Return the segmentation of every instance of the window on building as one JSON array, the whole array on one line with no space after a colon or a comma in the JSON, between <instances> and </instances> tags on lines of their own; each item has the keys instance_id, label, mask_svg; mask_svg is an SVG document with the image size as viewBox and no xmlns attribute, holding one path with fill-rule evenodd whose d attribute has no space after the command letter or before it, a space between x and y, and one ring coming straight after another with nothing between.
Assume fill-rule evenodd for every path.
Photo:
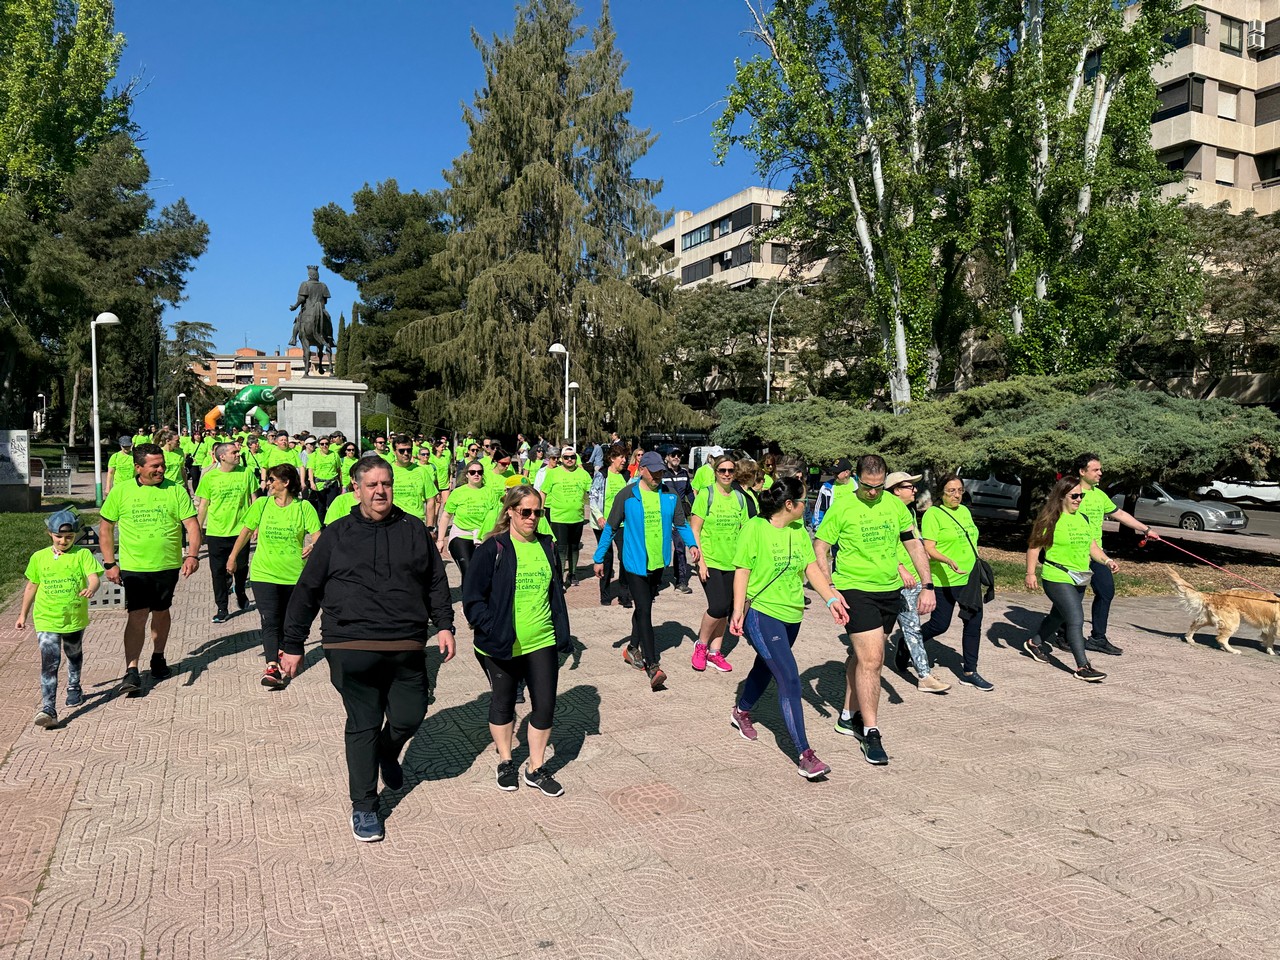
<instances>
[{"instance_id":1,"label":"window on building","mask_svg":"<svg viewBox=\"0 0 1280 960\"><path fill-rule=\"evenodd\" d=\"M706 242L712 239L712 224L707 224L692 231L682 234L681 243L682 250L686 250Z\"/></svg>"},{"instance_id":2,"label":"window on building","mask_svg":"<svg viewBox=\"0 0 1280 960\"><path fill-rule=\"evenodd\" d=\"M759 223L759 205L748 205L734 211L732 215L732 231L735 232Z\"/></svg>"},{"instance_id":3,"label":"window on building","mask_svg":"<svg viewBox=\"0 0 1280 960\"><path fill-rule=\"evenodd\" d=\"M1235 186L1235 165L1237 154L1225 151L1219 150L1216 157L1215 166L1215 182L1221 185L1230 186Z\"/></svg>"},{"instance_id":4,"label":"window on building","mask_svg":"<svg viewBox=\"0 0 1280 960\"><path fill-rule=\"evenodd\" d=\"M790 247L784 244L774 243L770 245L770 262L775 265L787 265L790 255Z\"/></svg>"},{"instance_id":5,"label":"window on building","mask_svg":"<svg viewBox=\"0 0 1280 960\"><path fill-rule=\"evenodd\" d=\"M1158 106L1153 118L1153 123L1188 112L1203 112L1204 78L1184 78L1161 87L1157 92Z\"/></svg>"},{"instance_id":6,"label":"window on building","mask_svg":"<svg viewBox=\"0 0 1280 960\"><path fill-rule=\"evenodd\" d=\"M267 369L267 364L264 362L260 362L259 365L259 370L264 371Z\"/></svg>"},{"instance_id":7,"label":"window on building","mask_svg":"<svg viewBox=\"0 0 1280 960\"><path fill-rule=\"evenodd\" d=\"M717 236L722 237L728 234L732 231L732 216L726 216L720 220L718 225Z\"/></svg>"},{"instance_id":8,"label":"window on building","mask_svg":"<svg viewBox=\"0 0 1280 960\"><path fill-rule=\"evenodd\" d=\"M1280 85L1272 87L1255 93L1255 126L1280 120Z\"/></svg>"},{"instance_id":9,"label":"window on building","mask_svg":"<svg viewBox=\"0 0 1280 960\"><path fill-rule=\"evenodd\" d=\"M1273 151L1268 153L1261 154L1256 157L1256 162L1258 177L1262 185L1266 186L1275 185L1270 182L1280 179L1280 151Z\"/></svg>"},{"instance_id":10,"label":"window on building","mask_svg":"<svg viewBox=\"0 0 1280 960\"><path fill-rule=\"evenodd\" d=\"M1100 71L1101 65L1102 49L1098 48L1088 53L1085 59L1083 71L1083 78L1085 83L1092 83Z\"/></svg>"},{"instance_id":11,"label":"window on building","mask_svg":"<svg viewBox=\"0 0 1280 960\"><path fill-rule=\"evenodd\" d=\"M1238 109L1238 89L1220 84L1218 98L1218 117L1234 121L1238 119L1237 113Z\"/></svg>"},{"instance_id":12,"label":"window on building","mask_svg":"<svg viewBox=\"0 0 1280 960\"><path fill-rule=\"evenodd\" d=\"M1244 42L1244 22L1223 16L1220 19L1221 27L1219 47L1221 51L1236 56L1243 56Z\"/></svg>"},{"instance_id":13,"label":"window on building","mask_svg":"<svg viewBox=\"0 0 1280 960\"><path fill-rule=\"evenodd\" d=\"M1176 49L1181 49L1189 45L1206 45L1206 32L1203 20L1200 22L1184 27L1176 33L1166 34L1163 38L1165 42L1170 44ZM1193 9L1202 16L1202 12L1193 7L1188 9Z\"/></svg>"},{"instance_id":14,"label":"window on building","mask_svg":"<svg viewBox=\"0 0 1280 960\"><path fill-rule=\"evenodd\" d=\"M1178 148L1173 150L1163 152L1158 155L1158 160L1169 170L1175 172L1181 171L1185 169L1188 159L1188 151L1184 148Z\"/></svg>"},{"instance_id":15,"label":"window on building","mask_svg":"<svg viewBox=\"0 0 1280 960\"><path fill-rule=\"evenodd\" d=\"M277 372L286 372L288 368L288 363L277 363Z\"/></svg>"},{"instance_id":16,"label":"window on building","mask_svg":"<svg viewBox=\"0 0 1280 960\"><path fill-rule=\"evenodd\" d=\"M681 284L688 284L711 276L713 272L713 262L710 257L683 267L681 273Z\"/></svg>"}]
</instances>

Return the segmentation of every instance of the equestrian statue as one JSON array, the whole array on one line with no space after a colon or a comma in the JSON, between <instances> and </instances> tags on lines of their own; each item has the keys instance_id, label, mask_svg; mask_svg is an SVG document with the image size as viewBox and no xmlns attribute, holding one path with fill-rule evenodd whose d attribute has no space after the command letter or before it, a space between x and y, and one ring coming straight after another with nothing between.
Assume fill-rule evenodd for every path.
<instances>
[{"instance_id":1,"label":"equestrian statue","mask_svg":"<svg viewBox=\"0 0 1280 960\"><path fill-rule=\"evenodd\" d=\"M325 306L330 294L326 284L319 280L318 266L308 265L308 279L300 285L295 303L289 308L291 312L302 308L294 322L290 344L295 347L300 341L304 352L304 376L310 376L311 349L315 347L318 374L325 375L324 359L326 348L332 358L335 347L331 317Z\"/></svg>"}]
</instances>

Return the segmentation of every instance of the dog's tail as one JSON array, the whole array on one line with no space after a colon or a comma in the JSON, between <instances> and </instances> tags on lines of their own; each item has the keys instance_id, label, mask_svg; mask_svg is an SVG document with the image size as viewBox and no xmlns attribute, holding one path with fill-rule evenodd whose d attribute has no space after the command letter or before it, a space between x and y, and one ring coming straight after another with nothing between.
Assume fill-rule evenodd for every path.
<instances>
[{"instance_id":1,"label":"dog's tail","mask_svg":"<svg viewBox=\"0 0 1280 960\"><path fill-rule=\"evenodd\" d=\"M1193 610L1203 608L1205 595L1196 589L1186 581L1171 567L1166 564L1166 570L1171 578L1177 591L1185 605Z\"/></svg>"}]
</instances>

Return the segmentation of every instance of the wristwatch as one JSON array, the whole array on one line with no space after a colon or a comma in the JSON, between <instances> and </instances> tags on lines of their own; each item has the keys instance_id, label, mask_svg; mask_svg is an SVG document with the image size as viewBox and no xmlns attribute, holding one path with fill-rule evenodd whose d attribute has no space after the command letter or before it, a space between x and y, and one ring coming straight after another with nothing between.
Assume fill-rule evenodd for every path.
<instances>
[{"instance_id":1,"label":"wristwatch","mask_svg":"<svg viewBox=\"0 0 1280 960\"><path fill-rule=\"evenodd\" d=\"M934 590L935 588L934 583L924 583L922 589Z\"/></svg>"},{"instance_id":2,"label":"wristwatch","mask_svg":"<svg viewBox=\"0 0 1280 960\"><path fill-rule=\"evenodd\" d=\"M118 563L114 561L110 562L107 562L103 564L104 569L109 570L117 567Z\"/></svg>"}]
</instances>

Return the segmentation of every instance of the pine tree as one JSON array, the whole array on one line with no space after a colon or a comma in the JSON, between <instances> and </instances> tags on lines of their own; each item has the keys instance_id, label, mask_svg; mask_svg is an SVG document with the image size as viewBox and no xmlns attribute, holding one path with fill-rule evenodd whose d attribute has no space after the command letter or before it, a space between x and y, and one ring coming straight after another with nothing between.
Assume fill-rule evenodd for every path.
<instances>
[{"instance_id":1,"label":"pine tree","mask_svg":"<svg viewBox=\"0 0 1280 960\"><path fill-rule=\"evenodd\" d=\"M333 361L335 378L346 378L345 355L344 346L346 342L347 325L344 312L340 316Z\"/></svg>"},{"instance_id":2,"label":"pine tree","mask_svg":"<svg viewBox=\"0 0 1280 960\"><path fill-rule=\"evenodd\" d=\"M400 338L420 351L441 384L427 393L447 422L488 432L555 431L562 418L563 359L547 353L551 342L563 342L570 353L570 377L579 383L579 419L589 435L605 419L624 432L691 419L688 410L666 398L663 353L672 329L660 293L642 270L658 261L649 237L661 222L651 200L660 185L631 178L632 165L647 152L653 138L627 121L632 93L622 87L623 63L614 48L607 3L586 51L575 50L586 32L574 22L579 10L570 0L530 0L518 10L512 36L487 42L476 36L486 81L465 113L469 147L447 171L449 211L454 228L436 262L465 297L459 310L408 324Z\"/></svg>"}]
</instances>

